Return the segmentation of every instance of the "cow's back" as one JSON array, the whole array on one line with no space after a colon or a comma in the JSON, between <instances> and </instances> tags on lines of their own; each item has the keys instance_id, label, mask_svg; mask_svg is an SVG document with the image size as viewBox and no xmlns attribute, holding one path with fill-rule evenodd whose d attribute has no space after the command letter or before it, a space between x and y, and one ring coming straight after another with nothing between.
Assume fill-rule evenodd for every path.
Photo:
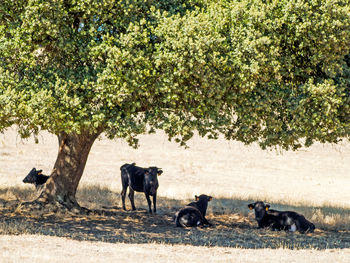
<instances>
[{"instance_id":1,"label":"cow's back","mask_svg":"<svg viewBox=\"0 0 350 263\"><path fill-rule=\"evenodd\" d=\"M126 173L128 177L129 183L129 187L131 187L134 191L143 192L144 190L144 176L145 172L143 168L135 166L136 165L130 165L123 168L123 169Z\"/></svg>"},{"instance_id":2,"label":"cow's back","mask_svg":"<svg viewBox=\"0 0 350 263\"><path fill-rule=\"evenodd\" d=\"M285 229L285 226L283 224L283 217L282 213L284 213L277 210L269 209L266 213L262 220L259 222L258 222L260 227L269 227L275 230L281 230Z\"/></svg>"}]
</instances>

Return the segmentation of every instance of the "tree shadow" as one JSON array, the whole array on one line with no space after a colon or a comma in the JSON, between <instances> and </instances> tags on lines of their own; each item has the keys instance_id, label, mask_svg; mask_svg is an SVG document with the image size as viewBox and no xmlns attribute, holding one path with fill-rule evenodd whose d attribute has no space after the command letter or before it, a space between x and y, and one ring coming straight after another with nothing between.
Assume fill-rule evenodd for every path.
<instances>
[{"instance_id":1,"label":"tree shadow","mask_svg":"<svg viewBox=\"0 0 350 263\"><path fill-rule=\"evenodd\" d=\"M98 241L113 243L119 242L136 244L145 243L180 244L199 246L212 246L250 248L274 248L309 249L350 248L350 232L349 227L342 229L332 229L318 226L314 233L306 234L281 232L264 229L258 229L253 214L248 209L246 205L255 200L229 199L215 199L210 203L207 218L212 223L214 227L198 228L182 228L176 227L173 218L175 212L189 201L159 197L158 214L149 214L146 209L147 205L142 194L138 194L136 205L137 211L125 211L120 208L120 195L105 188L97 187L86 189L81 189L77 197L81 204L90 209L90 213L82 214L65 211L52 211L45 209L40 209L30 212L20 209L18 200L8 200L3 196L10 191L15 191L14 196L27 197L31 194L25 189L0 189L0 234L38 234L70 238L75 240ZM299 212L321 208L308 207L293 207L280 204L273 204L273 207L284 208ZM345 209L333 207L327 208L322 207L325 211L329 209L334 213L350 215L350 209ZM90 198L86 198L86 193Z\"/></svg>"}]
</instances>

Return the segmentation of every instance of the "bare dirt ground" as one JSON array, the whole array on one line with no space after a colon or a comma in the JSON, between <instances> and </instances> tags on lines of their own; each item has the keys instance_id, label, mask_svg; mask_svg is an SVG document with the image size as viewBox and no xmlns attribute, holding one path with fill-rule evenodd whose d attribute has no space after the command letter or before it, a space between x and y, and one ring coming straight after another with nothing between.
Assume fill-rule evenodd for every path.
<instances>
[{"instance_id":1,"label":"bare dirt ground","mask_svg":"<svg viewBox=\"0 0 350 263\"><path fill-rule=\"evenodd\" d=\"M189 143L190 149L184 149L168 141L162 133L140 136L141 147L136 150L129 147L122 141L110 141L103 138L94 144L76 196L81 205L96 211L85 215L52 211L30 213L17 207L19 202L35 198L34 186L23 185L22 180L32 167L43 169L44 173L50 174L57 152L57 139L53 136L43 132L39 137L39 144L35 144L33 138L25 142L16 136L15 129L10 129L0 136L0 255L6 262L29 261L41 262L45 261L94 262L104 259L140 262L179 262L188 259L192 262L203 262L203 257L209 262L271 262L271 257L278 261L285 260L289 262L347 262L350 257L350 142L334 146L317 144L308 149L303 149L297 152L262 151L256 145L245 146L237 142L228 142L222 139L212 141L196 137ZM146 201L142 194L136 194L136 206L138 210L134 212L121 210L120 192L121 188L119 167L126 162L135 162L141 166L155 165L164 169L164 174L160 177L158 215L149 215L146 211ZM305 235L297 233L274 232L267 230L257 230L253 215L247 208L247 204L258 199L270 202L272 208L297 211L303 214L317 226L315 233ZM191 200L195 194L211 194L215 199L210 203L207 219L215 225L211 228L181 229L175 227L172 218L177 209ZM53 250L46 250L39 258L35 252L48 244Z\"/></svg>"},{"instance_id":2,"label":"bare dirt ground","mask_svg":"<svg viewBox=\"0 0 350 263\"><path fill-rule=\"evenodd\" d=\"M173 262L177 263L190 262L235 262L239 263L254 262L294 262L298 263L303 262L349 262L350 253L349 250L336 250L332 249L326 250L302 249L303 250L277 249L247 249L223 247L196 247L188 245L142 244L127 244L123 243L113 244L102 242L97 242L77 241L65 238L60 238L47 236L31 235L11 236L5 235L0 237L0 249L2 256L2 262L32 262L41 263L54 262L132 262L136 263L155 262ZM50 247L50 252L42 248L44 244ZM54 257L52 255L61 255ZM6 258L12 258L7 261ZM21 250L17 249L21 246Z\"/></svg>"}]
</instances>

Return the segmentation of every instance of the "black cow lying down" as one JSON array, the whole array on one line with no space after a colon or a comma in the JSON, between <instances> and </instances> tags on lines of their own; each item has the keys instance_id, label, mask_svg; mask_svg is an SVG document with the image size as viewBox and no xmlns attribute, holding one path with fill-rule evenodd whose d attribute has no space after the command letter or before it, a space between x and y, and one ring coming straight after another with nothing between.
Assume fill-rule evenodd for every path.
<instances>
[{"instance_id":1,"label":"black cow lying down","mask_svg":"<svg viewBox=\"0 0 350 263\"><path fill-rule=\"evenodd\" d=\"M125 164L120 167L121 172L122 190L121 194L123 206L123 209L126 210L125 203L125 198L127 189L129 186L129 198L132 206L132 210L136 210L134 202L134 191L139 192L144 192L148 203L149 208L149 212L152 213L150 196L153 196L154 213L156 213L156 204L157 190L159 186L157 176L159 176L164 172L159 168L155 167L143 168L136 166L134 162L131 164Z\"/></svg>"},{"instance_id":2,"label":"black cow lying down","mask_svg":"<svg viewBox=\"0 0 350 263\"><path fill-rule=\"evenodd\" d=\"M258 223L258 228L263 228L268 227L274 230L279 230L277 231L283 230L287 231L294 232L298 230L300 233L313 232L315 228L315 225L307 220L304 216L292 211L280 211L269 209L270 205L265 203L261 201L257 201L248 205L249 209L254 209L255 213L255 218Z\"/></svg>"},{"instance_id":3,"label":"black cow lying down","mask_svg":"<svg viewBox=\"0 0 350 263\"><path fill-rule=\"evenodd\" d=\"M23 183L29 183L34 184L37 190L41 189L49 178L50 177L42 174L42 170L36 170L36 168L33 168L23 180Z\"/></svg>"},{"instance_id":4,"label":"black cow lying down","mask_svg":"<svg viewBox=\"0 0 350 263\"><path fill-rule=\"evenodd\" d=\"M184 207L179 210L175 215L175 222L177 227L193 227L202 226L206 225L211 226L212 224L208 222L208 221L205 217L207 208L208 206L208 202L212 200L212 197L203 194L199 196L196 195L195 198L196 201L190 203Z\"/></svg>"}]
</instances>

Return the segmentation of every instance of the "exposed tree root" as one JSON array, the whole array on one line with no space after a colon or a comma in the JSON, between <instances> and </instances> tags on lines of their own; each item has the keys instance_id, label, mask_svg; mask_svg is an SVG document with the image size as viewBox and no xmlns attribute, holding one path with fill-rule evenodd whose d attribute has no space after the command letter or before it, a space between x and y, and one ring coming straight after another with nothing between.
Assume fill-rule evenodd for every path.
<instances>
[{"instance_id":1,"label":"exposed tree root","mask_svg":"<svg viewBox=\"0 0 350 263\"><path fill-rule=\"evenodd\" d=\"M18 200L8 201L0 200L0 209L6 209L7 213L16 214L27 217L38 217L51 215L52 216L61 217L72 216L76 217L92 215L105 216L115 216L119 214L118 210L113 208L109 209L105 208L101 209L94 209L92 210L81 206L69 207L64 204L57 202L45 202L38 200L28 201L22 202Z\"/></svg>"},{"instance_id":2,"label":"exposed tree root","mask_svg":"<svg viewBox=\"0 0 350 263\"><path fill-rule=\"evenodd\" d=\"M55 215L53 214L61 215L61 216L65 214L70 215L87 215L93 212L93 211L83 207L77 206L71 207L73 206L67 206L64 204L57 202L44 202L40 200L33 200L35 201L23 202L19 202L14 212L22 214L31 215L36 215L38 216L49 213Z\"/></svg>"}]
</instances>

